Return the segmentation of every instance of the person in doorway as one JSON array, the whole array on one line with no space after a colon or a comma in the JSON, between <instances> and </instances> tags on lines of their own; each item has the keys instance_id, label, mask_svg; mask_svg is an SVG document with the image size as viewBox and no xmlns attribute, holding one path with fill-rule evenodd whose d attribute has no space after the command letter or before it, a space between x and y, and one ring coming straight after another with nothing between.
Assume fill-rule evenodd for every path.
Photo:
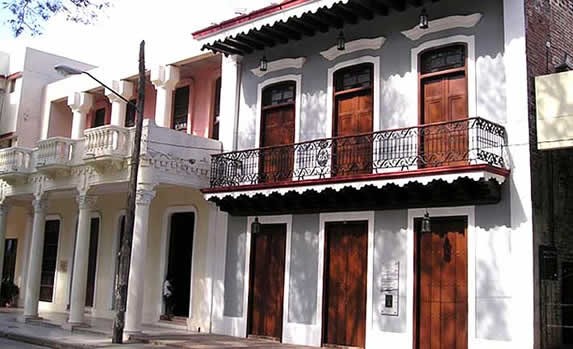
<instances>
[{"instance_id":1,"label":"person in doorway","mask_svg":"<svg viewBox=\"0 0 573 349\"><path fill-rule=\"evenodd\" d=\"M172 276L168 275L163 284L163 297L165 306L165 310L164 319L170 321L173 316L174 301L173 292L173 281Z\"/></svg>"}]
</instances>

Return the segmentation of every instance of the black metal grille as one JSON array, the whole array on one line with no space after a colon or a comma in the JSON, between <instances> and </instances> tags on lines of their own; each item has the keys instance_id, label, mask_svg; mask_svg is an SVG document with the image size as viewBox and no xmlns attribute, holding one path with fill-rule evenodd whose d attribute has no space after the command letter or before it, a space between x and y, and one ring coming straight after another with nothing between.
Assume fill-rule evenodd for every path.
<instances>
[{"instance_id":1,"label":"black metal grille","mask_svg":"<svg viewBox=\"0 0 573 349\"><path fill-rule=\"evenodd\" d=\"M213 155L210 182L211 188L219 188L275 182L310 180L315 179L319 180L334 177L366 175L413 170L421 168L486 164L500 168L506 168L505 156L506 134L504 127L481 118L471 118L456 121L422 125L413 127L381 131L359 135L321 139L293 144L237 151Z\"/></svg>"}]
</instances>

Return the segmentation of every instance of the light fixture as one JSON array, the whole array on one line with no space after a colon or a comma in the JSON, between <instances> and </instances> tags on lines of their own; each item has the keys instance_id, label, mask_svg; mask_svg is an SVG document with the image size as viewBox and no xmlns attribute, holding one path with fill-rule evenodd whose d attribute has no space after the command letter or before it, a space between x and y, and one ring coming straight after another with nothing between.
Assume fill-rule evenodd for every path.
<instances>
[{"instance_id":1,"label":"light fixture","mask_svg":"<svg viewBox=\"0 0 573 349\"><path fill-rule=\"evenodd\" d=\"M343 32L341 31L338 36L337 39L337 50L341 51L345 50L345 38Z\"/></svg>"},{"instance_id":2,"label":"light fixture","mask_svg":"<svg viewBox=\"0 0 573 349\"><path fill-rule=\"evenodd\" d=\"M267 71L268 62L266 57L264 54L260 61L259 66L260 71Z\"/></svg>"},{"instance_id":3,"label":"light fixture","mask_svg":"<svg viewBox=\"0 0 573 349\"><path fill-rule=\"evenodd\" d=\"M261 230L261 225L262 225L259 221L258 217L255 217L252 223L251 224L251 234L259 234Z\"/></svg>"},{"instance_id":4,"label":"light fixture","mask_svg":"<svg viewBox=\"0 0 573 349\"><path fill-rule=\"evenodd\" d=\"M427 29L428 27L428 16L427 12L425 8L423 8L419 16L419 28L422 29Z\"/></svg>"},{"instance_id":5,"label":"light fixture","mask_svg":"<svg viewBox=\"0 0 573 349\"><path fill-rule=\"evenodd\" d=\"M430 233L431 231L431 225L430 216L427 210L426 211L422 219L421 228L421 233Z\"/></svg>"}]
</instances>

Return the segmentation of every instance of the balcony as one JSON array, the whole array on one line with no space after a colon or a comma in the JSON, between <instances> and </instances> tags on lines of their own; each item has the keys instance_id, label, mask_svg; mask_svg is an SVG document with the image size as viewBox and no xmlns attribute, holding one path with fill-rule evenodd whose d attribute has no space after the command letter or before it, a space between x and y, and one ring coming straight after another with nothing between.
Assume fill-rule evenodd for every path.
<instances>
[{"instance_id":1,"label":"balcony","mask_svg":"<svg viewBox=\"0 0 573 349\"><path fill-rule=\"evenodd\" d=\"M130 156L131 152L131 144L133 143L132 134L129 129L122 127L110 125L84 130L85 142L83 160L88 164L94 166L97 170L102 171L109 168L121 169L126 158Z\"/></svg>"},{"instance_id":2,"label":"balcony","mask_svg":"<svg viewBox=\"0 0 573 349\"><path fill-rule=\"evenodd\" d=\"M403 185L413 181L423 182L422 177L428 182L437 179L452 181L463 176L477 180L494 178L503 180L509 173L505 152L507 141L504 127L481 118L469 119L387 130L353 136L327 138L288 145L238 151L213 155L209 189L203 190L209 194L228 192L243 192L251 190L256 193L263 189L284 188L291 191L295 187L322 186L327 189L340 183L356 182L360 185L371 184L380 187L387 184Z\"/></svg>"},{"instance_id":3,"label":"balcony","mask_svg":"<svg viewBox=\"0 0 573 349\"><path fill-rule=\"evenodd\" d=\"M31 164L32 160L33 149L18 147L13 147L0 150L0 178L10 184L20 183L26 180L27 176L32 172L32 168Z\"/></svg>"},{"instance_id":4,"label":"balcony","mask_svg":"<svg viewBox=\"0 0 573 349\"><path fill-rule=\"evenodd\" d=\"M39 141L38 146L36 164L38 171L42 172L52 177L58 175L68 175L72 165L73 159L73 154L76 143L76 141L68 138L60 137L55 137Z\"/></svg>"}]
</instances>

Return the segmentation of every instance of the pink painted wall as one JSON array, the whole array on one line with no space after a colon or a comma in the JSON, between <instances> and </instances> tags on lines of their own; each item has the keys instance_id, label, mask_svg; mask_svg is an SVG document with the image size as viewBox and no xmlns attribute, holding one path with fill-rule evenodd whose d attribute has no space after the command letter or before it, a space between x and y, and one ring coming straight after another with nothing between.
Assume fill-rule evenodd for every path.
<instances>
[{"instance_id":1,"label":"pink painted wall","mask_svg":"<svg viewBox=\"0 0 573 349\"><path fill-rule=\"evenodd\" d=\"M86 126L86 130L92 127L93 120L95 116L95 113L98 109L105 108L105 125L110 124L111 118L111 104L106 96L98 93L94 93L94 102L90 110L87 115Z\"/></svg>"},{"instance_id":2,"label":"pink painted wall","mask_svg":"<svg viewBox=\"0 0 573 349\"><path fill-rule=\"evenodd\" d=\"M150 81L146 81L145 97L144 110L144 119L150 119L155 120L156 104L156 90L154 86ZM134 97L137 98L137 91L135 91Z\"/></svg>"},{"instance_id":3,"label":"pink painted wall","mask_svg":"<svg viewBox=\"0 0 573 349\"><path fill-rule=\"evenodd\" d=\"M215 69L203 70L193 76L194 83L191 92L191 97L192 101L191 108L191 134L208 138L210 136L214 107L215 83L217 78L220 77L220 68L213 68Z\"/></svg>"},{"instance_id":4,"label":"pink painted wall","mask_svg":"<svg viewBox=\"0 0 573 349\"><path fill-rule=\"evenodd\" d=\"M60 136L61 137L71 137L72 125L73 114L71 110L67 104L67 100L63 100L59 101L52 101L50 108L50 116L48 130L48 138Z\"/></svg>"}]
</instances>

